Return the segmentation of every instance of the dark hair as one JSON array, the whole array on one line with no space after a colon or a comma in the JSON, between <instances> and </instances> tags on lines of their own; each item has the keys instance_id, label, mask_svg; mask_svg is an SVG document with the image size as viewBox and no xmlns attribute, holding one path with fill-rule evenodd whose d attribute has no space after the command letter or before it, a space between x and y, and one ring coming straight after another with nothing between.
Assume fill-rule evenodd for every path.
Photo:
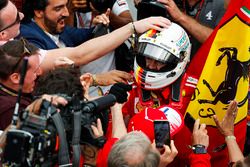
<instances>
[{"instance_id":1,"label":"dark hair","mask_svg":"<svg viewBox=\"0 0 250 167\"><path fill-rule=\"evenodd\" d=\"M5 8L7 6L8 2L8 0L1 0L0 3L0 13L1 11L1 10ZM2 18L0 18L0 28L1 30L4 26L3 21L2 23Z\"/></svg>"},{"instance_id":2,"label":"dark hair","mask_svg":"<svg viewBox=\"0 0 250 167\"><path fill-rule=\"evenodd\" d=\"M23 55L25 51L25 47L29 50L31 54L36 54L38 50L38 48L33 45L29 43L24 39L18 39L20 40L13 40L9 41L0 47L0 65L1 63L0 70L0 79L5 80L7 80L9 76L13 73L13 69L19 60L22 55L23 57ZM17 72L20 72L21 66L23 60L21 60L16 69ZM24 44L23 40L26 42Z\"/></svg>"},{"instance_id":3,"label":"dark hair","mask_svg":"<svg viewBox=\"0 0 250 167\"><path fill-rule=\"evenodd\" d=\"M83 88L80 82L79 76L80 76L79 70L73 69L66 69L60 68L52 71L42 76L38 79L34 93L34 95L39 96L46 93L49 94L56 94L60 93L61 94L65 94L69 96L77 96L81 99L83 99Z\"/></svg>"},{"instance_id":4,"label":"dark hair","mask_svg":"<svg viewBox=\"0 0 250 167\"><path fill-rule=\"evenodd\" d=\"M32 21L31 20L34 16L34 10L42 10L44 11L46 7L49 3L48 1L50 0L25 0L25 4L24 2L23 6L22 10L23 8L24 17L22 21L22 23L28 22Z\"/></svg>"},{"instance_id":5,"label":"dark hair","mask_svg":"<svg viewBox=\"0 0 250 167\"><path fill-rule=\"evenodd\" d=\"M0 3L0 10L1 10L7 6L8 2L8 0L1 0Z\"/></svg>"},{"instance_id":6,"label":"dark hair","mask_svg":"<svg viewBox=\"0 0 250 167\"><path fill-rule=\"evenodd\" d=\"M114 0L90 0L90 1L92 5L97 11L101 13L105 12L108 8L112 9L113 6L116 1Z\"/></svg>"}]
</instances>

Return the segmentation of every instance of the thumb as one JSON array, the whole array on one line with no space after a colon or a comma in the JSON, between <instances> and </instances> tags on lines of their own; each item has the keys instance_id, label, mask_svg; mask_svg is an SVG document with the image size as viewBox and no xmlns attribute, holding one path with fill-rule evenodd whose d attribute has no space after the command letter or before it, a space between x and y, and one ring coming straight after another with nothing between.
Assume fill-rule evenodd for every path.
<instances>
[{"instance_id":1,"label":"thumb","mask_svg":"<svg viewBox=\"0 0 250 167\"><path fill-rule=\"evenodd\" d=\"M109 17L111 11L109 7L105 13L105 14Z\"/></svg>"}]
</instances>

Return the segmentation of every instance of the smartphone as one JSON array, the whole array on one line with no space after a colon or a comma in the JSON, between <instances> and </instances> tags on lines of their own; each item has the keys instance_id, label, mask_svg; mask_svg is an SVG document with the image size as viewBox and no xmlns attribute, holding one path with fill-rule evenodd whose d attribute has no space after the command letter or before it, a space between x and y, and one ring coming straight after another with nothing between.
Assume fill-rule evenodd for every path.
<instances>
[{"instance_id":1,"label":"smartphone","mask_svg":"<svg viewBox=\"0 0 250 167\"><path fill-rule=\"evenodd\" d=\"M166 120L154 120L154 127L155 139L156 147L158 148L162 148L164 144L170 146L170 125L168 121Z\"/></svg>"},{"instance_id":2,"label":"smartphone","mask_svg":"<svg viewBox=\"0 0 250 167\"><path fill-rule=\"evenodd\" d=\"M186 127L188 127L191 133L193 132L193 128L195 123L195 119L192 117L193 116L189 114L191 113L187 113L184 119L184 124L185 122Z\"/></svg>"}]
</instances>

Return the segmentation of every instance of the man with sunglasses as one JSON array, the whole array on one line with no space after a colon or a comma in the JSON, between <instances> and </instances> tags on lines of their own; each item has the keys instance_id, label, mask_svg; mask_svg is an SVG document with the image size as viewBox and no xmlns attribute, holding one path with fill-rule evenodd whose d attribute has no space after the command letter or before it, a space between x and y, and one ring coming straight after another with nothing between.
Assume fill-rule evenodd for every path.
<instances>
[{"instance_id":1,"label":"man with sunglasses","mask_svg":"<svg viewBox=\"0 0 250 167\"><path fill-rule=\"evenodd\" d=\"M1 45L6 41L15 37L19 34L20 30L19 31L20 25L20 21L23 19L24 15L16 10L16 8L14 4L12 3L8 3L8 0L4 0L0 2L0 23L0 45Z\"/></svg>"}]
</instances>

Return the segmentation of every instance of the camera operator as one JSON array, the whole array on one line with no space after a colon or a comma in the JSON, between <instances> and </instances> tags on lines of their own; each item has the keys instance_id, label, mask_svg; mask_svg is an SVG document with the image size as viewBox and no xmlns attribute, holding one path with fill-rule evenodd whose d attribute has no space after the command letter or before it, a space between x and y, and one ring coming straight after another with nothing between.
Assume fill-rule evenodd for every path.
<instances>
[{"instance_id":1,"label":"camera operator","mask_svg":"<svg viewBox=\"0 0 250 167\"><path fill-rule=\"evenodd\" d=\"M106 143L102 146L99 145L98 140L103 138L107 128L108 118L108 111L102 111L94 112L94 114L97 114L100 119L94 120L94 127L92 121L91 128L94 134L93 138L91 140L87 140L86 137L88 135L86 131L82 131L84 137L82 137L80 141L84 141L84 144L81 142L81 150L84 157L84 163L89 165L100 166L104 167L107 161L108 154L113 144L121 137L126 134L126 128L123 122L123 118L121 108L122 108L121 104L116 104L111 108L112 122L113 126L112 127L112 138L108 139ZM85 81L81 80L81 76L75 71L71 69L57 69L39 78L35 93L37 95L43 94L45 92L52 94L63 94L71 97L75 95L81 99L88 97L87 93L90 83ZM118 103L124 103L127 99L127 91L131 89L131 85L126 85L122 83L117 83L111 87L109 94L114 95ZM83 111L81 115L86 115ZM85 122L84 118L81 122ZM62 113L63 111L59 112Z\"/></svg>"},{"instance_id":2,"label":"camera operator","mask_svg":"<svg viewBox=\"0 0 250 167\"><path fill-rule=\"evenodd\" d=\"M2 130L6 128L11 122L15 106L17 99L19 87L19 82L21 78L21 67L25 56L29 57L28 58L28 65L25 79L23 85L23 94L22 94L19 106L19 111L24 109L29 105L30 105L33 100L32 94L35 84L36 78L41 75L41 70L39 64L39 58L38 49L32 45L27 43L24 39L19 40L15 40L7 42L6 44L0 47L0 61L1 65L0 70L0 129ZM33 110L37 107L39 108L39 101L44 98L50 100L52 96L46 95L39 100L34 103L30 106ZM64 99L60 98L54 98L54 103L59 103L64 104L68 103Z\"/></svg>"}]
</instances>

